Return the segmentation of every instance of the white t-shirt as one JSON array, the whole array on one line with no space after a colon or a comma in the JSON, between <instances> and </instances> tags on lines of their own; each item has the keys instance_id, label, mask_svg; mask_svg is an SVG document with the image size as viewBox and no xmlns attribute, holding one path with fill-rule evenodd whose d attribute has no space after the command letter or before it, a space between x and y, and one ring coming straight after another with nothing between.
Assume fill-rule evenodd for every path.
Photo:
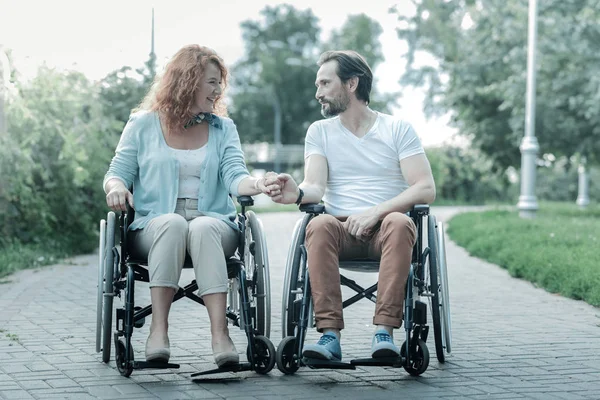
<instances>
[{"instance_id":1,"label":"white t-shirt","mask_svg":"<svg viewBox=\"0 0 600 400\"><path fill-rule=\"evenodd\" d=\"M308 129L305 141L305 159L314 154L323 155L327 160L329 171L326 190L323 199L327 213L336 216L347 216L358 213L395 197L409 186L401 172L400 160L424 152L421 142L410 124L387 114L378 113L377 118L373 126L362 138L358 138L342 125L339 117L321 120L313 123Z\"/></svg>"},{"instance_id":2,"label":"white t-shirt","mask_svg":"<svg viewBox=\"0 0 600 400\"><path fill-rule=\"evenodd\" d=\"M172 153L179 163L179 183L178 198L188 198L197 199L201 182L201 178L200 173L202 164L206 158L207 146L205 145L197 149L186 150L171 148Z\"/></svg>"}]
</instances>

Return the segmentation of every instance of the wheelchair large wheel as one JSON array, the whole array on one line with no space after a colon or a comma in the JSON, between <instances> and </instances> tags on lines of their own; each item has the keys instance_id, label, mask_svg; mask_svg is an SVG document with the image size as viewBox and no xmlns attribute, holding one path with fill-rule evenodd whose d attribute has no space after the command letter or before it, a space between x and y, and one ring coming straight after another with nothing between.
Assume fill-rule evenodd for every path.
<instances>
[{"instance_id":1,"label":"wheelchair large wheel","mask_svg":"<svg viewBox=\"0 0 600 400\"><path fill-rule=\"evenodd\" d=\"M445 349L447 354L451 353L452 334L451 319L451 311L449 297L449 292L448 273L446 260L445 241L445 236L444 227L442 222L437 222L437 239L439 259L439 263L438 267L440 279L440 283L441 305L440 309L442 321L442 325L444 332L444 341Z\"/></svg>"},{"instance_id":2,"label":"wheelchair large wheel","mask_svg":"<svg viewBox=\"0 0 600 400\"><path fill-rule=\"evenodd\" d=\"M102 219L99 227L98 268L97 293L97 305L96 312L97 310L96 333L96 352L99 353L102 349L102 326L103 308L104 270L105 256L106 234L106 220Z\"/></svg>"},{"instance_id":3,"label":"wheelchair large wheel","mask_svg":"<svg viewBox=\"0 0 600 400\"><path fill-rule=\"evenodd\" d=\"M433 215L429 215L428 220L428 236L429 258L430 290L432 293L431 301L434 336L437 360L441 363L445 362L445 351L447 351L447 335L446 331L447 325L444 321L449 313L447 309L447 303L444 302L444 293L448 292L447 287L445 286L441 272L441 264L440 249L438 239L438 231L436 219Z\"/></svg>"},{"instance_id":4,"label":"wheelchair large wheel","mask_svg":"<svg viewBox=\"0 0 600 400\"><path fill-rule=\"evenodd\" d=\"M300 248L304 241L304 228L311 216L307 213L302 219L298 220L294 228L291 242L287 257L282 298L282 339L287 337L296 335L295 329L297 322L295 320L298 315L294 310L295 302L302 294L302 283L299 281L300 275L301 258L302 256Z\"/></svg>"},{"instance_id":5,"label":"wheelchair large wheel","mask_svg":"<svg viewBox=\"0 0 600 400\"><path fill-rule=\"evenodd\" d=\"M267 244L262 223L253 211L248 211L246 214L247 219L246 236L246 246L244 258L248 270L252 275L250 278L255 286L252 295L251 303L255 306L256 314L256 324L255 328L261 336L270 337L271 319L271 301L269 264L267 248Z\"/></svg>"},{"instance_id":6,"label":"wheelchair large wheel","mask_svg":"<svg viewBox=\"0 0 600 400\"><path fill-rule=\"evenodd\" d=\"M112 336L113 297L114 289L113 285L114 271L114 258L116 223L116 217L113 211L108 213L106 229L106 242L104 248L104 265L103 270L104 277L103 288L102 329L102 359L104 363L108 363L110 359Z\"/></svg>"}]
</instances>

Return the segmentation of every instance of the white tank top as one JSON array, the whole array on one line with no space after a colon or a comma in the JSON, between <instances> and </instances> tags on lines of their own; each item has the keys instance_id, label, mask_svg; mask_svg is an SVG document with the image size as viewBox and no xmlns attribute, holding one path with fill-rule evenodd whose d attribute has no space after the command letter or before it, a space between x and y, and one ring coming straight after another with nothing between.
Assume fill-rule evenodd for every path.
<instances>
[{"instance_id":1,"label":"white tank top","mask_svg":"<svg viewBox=\"0 0 600 400\"><path fill-rule=\"evenodd\" d=\"M197 199L201 182L200 172L202 163L203 163L206 157L207 146L205 145L200 148L192 150L184 150L171 148L172 153L179 163L179 183L178 198L188 198Z\"/></svg>"}]
</instances>

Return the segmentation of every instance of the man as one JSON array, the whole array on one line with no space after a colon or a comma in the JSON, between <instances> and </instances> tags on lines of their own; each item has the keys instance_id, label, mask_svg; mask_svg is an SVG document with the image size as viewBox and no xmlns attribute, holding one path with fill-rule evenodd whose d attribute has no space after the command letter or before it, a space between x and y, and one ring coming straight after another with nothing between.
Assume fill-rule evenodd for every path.
<instances>
[{"instance_id":1,"label":"man","mask_svg":"<svg viewBox=\"0 0 600 400\"><path fill-rule=\"evenodd\" d=\"M410 266L412 249L416 240L416 226L406 213L416 204L433 202L435 198L435 187L429 163L420 142L411 125L397 118L371 110L369 106L373 76L370 67L363 57L354 51L329 51L322 54L318 62L319 68L316 79L316 97L321 105L321 112L326 119L315 122L309 127L305 141L305 178L299 187L288 174L279 174L282 191L271 198L278 203L318 203L323 199L327 213L312 219L306 229L306 249L317 330L324 334L317 343L304 345L304 357L341 361L340 332L344 327L339 268L339 260L366 258L380 259L377 300L373 322L375 329L372 341L372 358L399 356L400 350L393 342L393 329L401 327L405 286Z\"/></svg>"}]
</instances>

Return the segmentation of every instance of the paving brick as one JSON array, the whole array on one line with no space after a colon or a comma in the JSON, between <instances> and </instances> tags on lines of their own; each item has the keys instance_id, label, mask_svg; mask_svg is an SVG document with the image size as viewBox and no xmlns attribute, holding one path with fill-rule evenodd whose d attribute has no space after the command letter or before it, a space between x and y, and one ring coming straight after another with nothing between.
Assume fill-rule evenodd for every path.
<instances>
[{"instance_id":1,"label":"paving brick","mask_svg":"<svg viewBox=\"0 0 600 400\"><path fill-rule=\"evenodd\" d=\"M600 311L583 303L547 293L527 282L511 278L505 270L471 257L448 239L447 246L453 327L453 353L444 365L436 362L432 331L427 343L431 356L429 368L420 378L411 377L401 368L360 367L355 370L312 370L302 367L294 376L285 376L275 369L267 377L251 372L208 376L194 383L189 374L214 368L207 313L204 308L186 300L175 303L171 311L170 334L173 361L182 365L178 370L136 370L130 378L122 378L115 367L113 347L110 364L103 364L95 350L96 254L72 258L75 262L43 268L35 272L27 270L13 275L0 293L0 325L18 341L0 334L0 398L147 399L308 399L389 399L399 397L427 400L440 399L597 399L600 389L600 340L597 324ZM280 303L286 257L291 231L300 213L259 214L265 228L270 258L272 302L272 340L275 346L280 342ZM374 304L362 300L345 311L346 325L342 339L344 359L369 356ZM142 360L150 317L143 328L135 330L132 338L135 360ZM150 304L147 284L136 282L136 305ZM245 353L246 337L239 328L230 326L231 335L239 351ZM376 282L376 274L345 272L348 277L366 285ZM459 209L438 207L432 210L441 221ZM194 278L192 270L183 270L182 283ZM315 341L320 335L310 329L306 341ZM395 334L397 344L403 342L404 330ZM115 298L115 306L121 306L123 300ZM36 288L36 296L30 296L32 287Z\"/></svg>"}]
</instances>

